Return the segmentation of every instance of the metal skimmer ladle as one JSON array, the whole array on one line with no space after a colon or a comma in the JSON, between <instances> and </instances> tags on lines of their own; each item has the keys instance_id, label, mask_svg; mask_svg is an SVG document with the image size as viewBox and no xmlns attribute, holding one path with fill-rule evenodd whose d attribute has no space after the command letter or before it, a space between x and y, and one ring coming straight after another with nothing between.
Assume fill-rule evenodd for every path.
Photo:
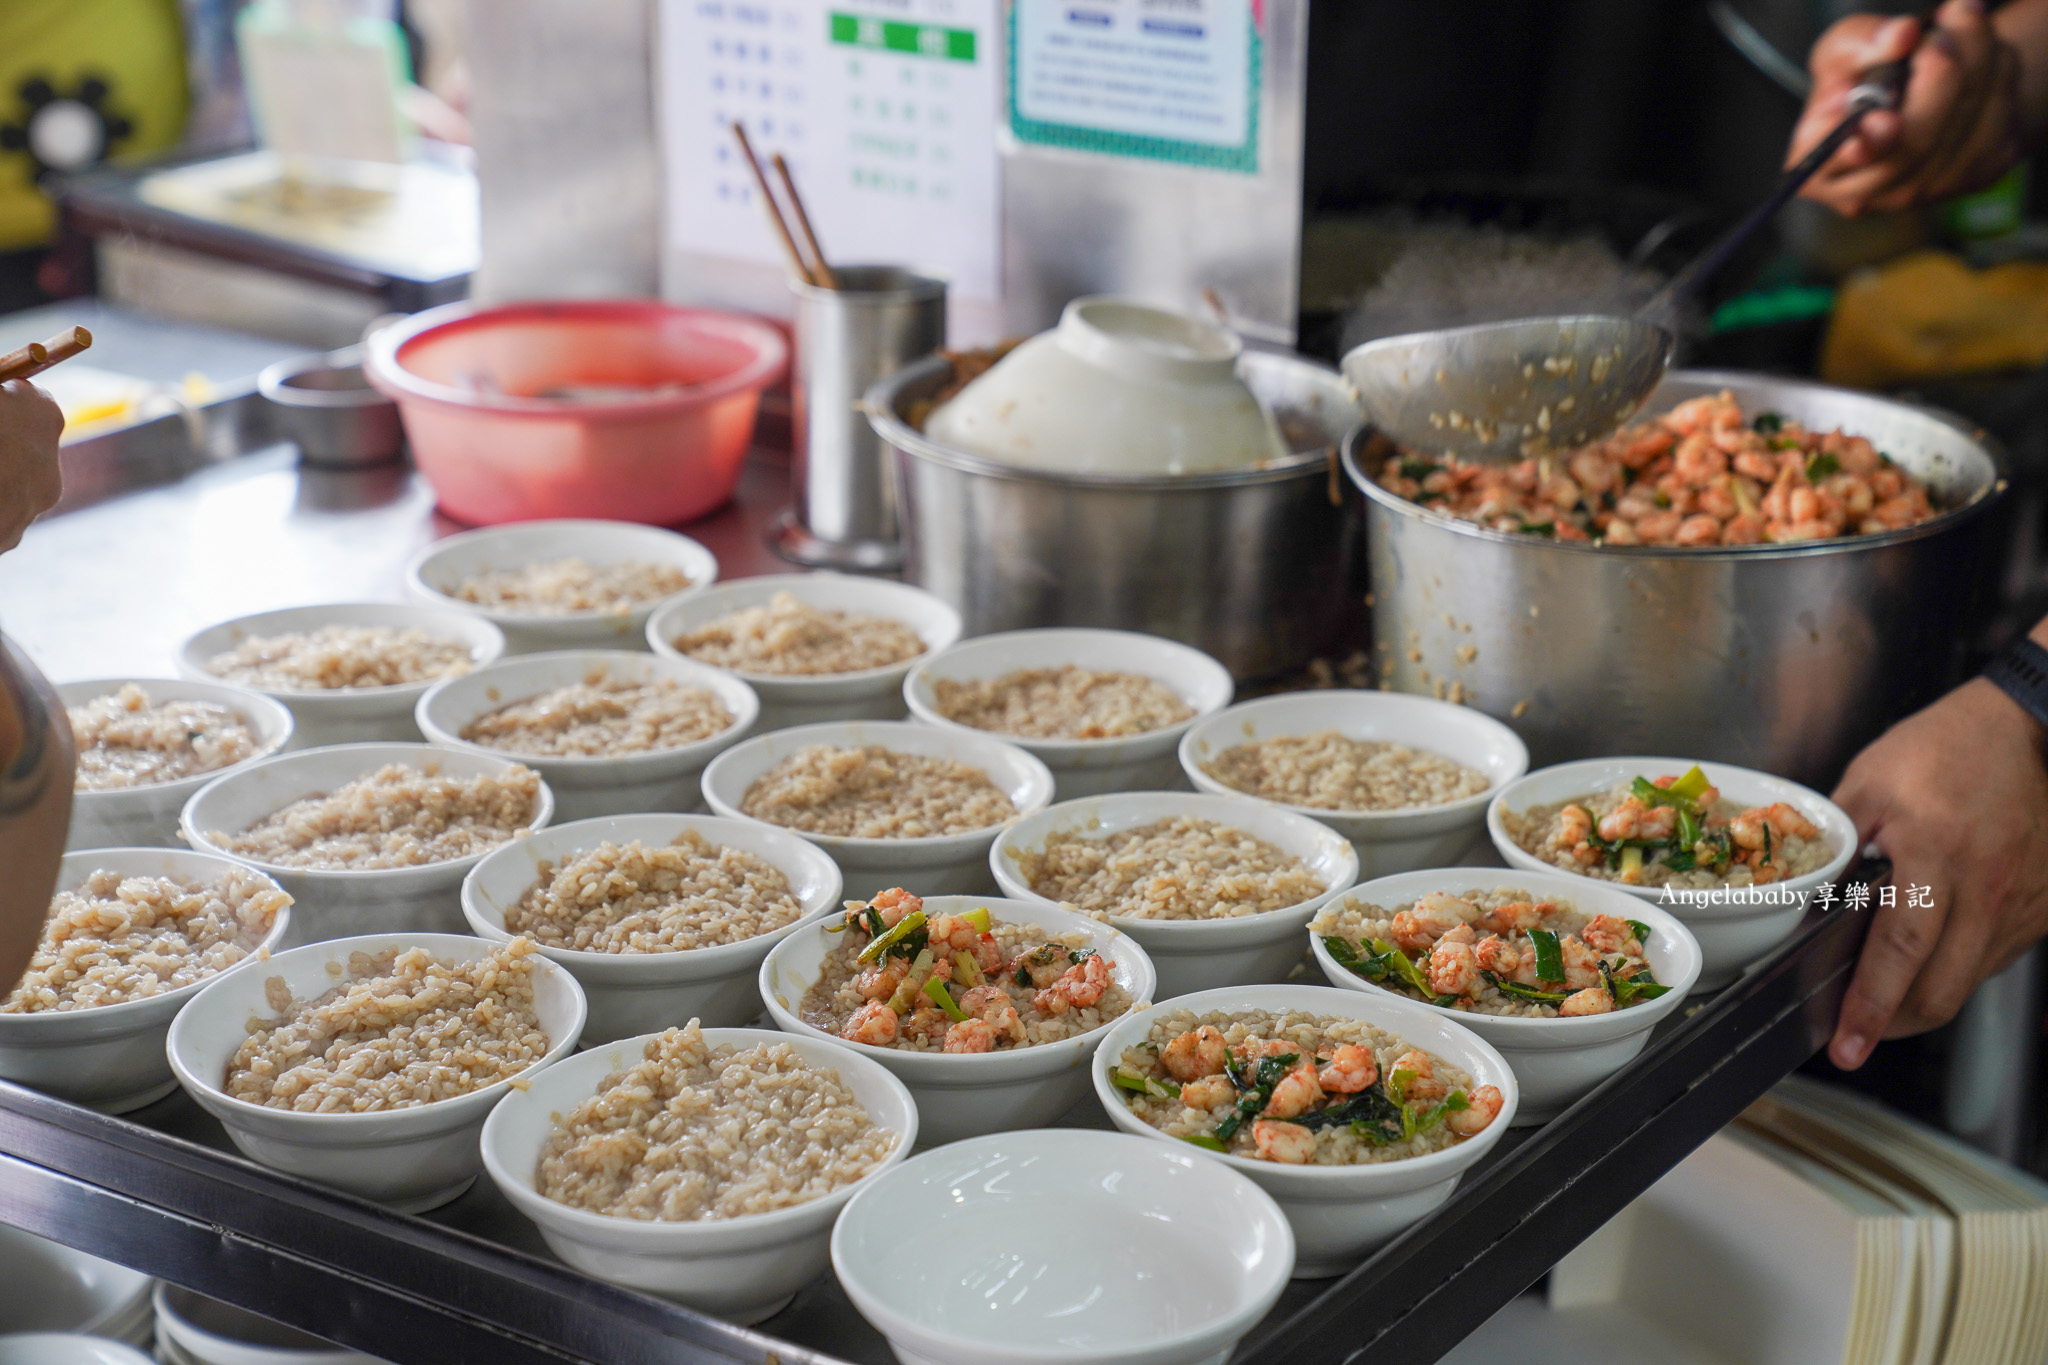
<instances>
[{"instance_id":1,"label":"metal skimmer ladle","mask_svg":"<svg viewBox=\"0 0 2048 1365\"><path fill-rule=\"evenodd\" d=\"M1566 449L1608 436L1640 408L1670 365L1675 342L1674 333L1650 319L1669 315L1674 302L1691 294L1796 193L1855 131L1868 111L1897 107L1909 73L1910 57L1868 70L1850 93L1845 117L1810 153L1784 174L1771 194L1672 279L1632 317L1593 315L1531 318L1384 338L1358 346L1345 355L1342 366L1374 426L1403 446L1488 462L1512 461L1545 448Z\"/></svg>"}]
</instances>

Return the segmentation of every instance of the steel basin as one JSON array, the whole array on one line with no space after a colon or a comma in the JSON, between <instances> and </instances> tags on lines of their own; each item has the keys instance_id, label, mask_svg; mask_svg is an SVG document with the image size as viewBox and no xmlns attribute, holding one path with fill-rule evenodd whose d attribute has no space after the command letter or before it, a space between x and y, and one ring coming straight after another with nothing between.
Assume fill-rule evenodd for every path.
<instances>
[{"instance_id":1,"label":"steel basin","mask_svg":"<svg viewBox=\"0 0 2048 1365\"><path fill-rule=\"evenodd\" d=\"M1345 471L1366 496L1375 661L1385 686L1402 691L1456 697L1510 724L1526 740L1535 768L1569 759L1627 753L1684 755L1757 768L1828 789L1861 745L1953 684L1960 672L1971 622L1988 589L1992 509L2005 489L2001 454L1987 437L1946 413L1861 393L1765 375L1675 370L1654 392L1645 411L1660 412L1686 399L1728 388L1751 414L1771 409L1815 429L1861 434L1931 487L1944 515L1905 531L1797 546L1760 545L1680 552L1656 547L1599 548L1500 532L1420 508L1376 486L1365 472L1377 433L1361 427L1344 444Z\"/></svg>"},{"instance_id":2,"label":"steel basin","mask_svg":"<svg viewBox=\"0 0 2048 1365\"><path fill-rule=\"evenodd\" d=\"M926 358L873 387L865 399L869 420L892 454L898 489L906 578L943 598L962 614L966 635L1040 626L1088 626L1143 631L1184 642L1216 656L1239 680L1266 677L1300 667L1329 648L1360 591L1358 495L1337 475L1331 453L1359 417L1355 403L1336 371L1294 356L1248 351L1239 360L1240 375L1277 414L1298 452L1290 459L1250 471L1178 476L1080 475L1021 469L935 444L905 420L911 404L938 391L952 373L945 357Z\"/></svg>"}]
</instances>

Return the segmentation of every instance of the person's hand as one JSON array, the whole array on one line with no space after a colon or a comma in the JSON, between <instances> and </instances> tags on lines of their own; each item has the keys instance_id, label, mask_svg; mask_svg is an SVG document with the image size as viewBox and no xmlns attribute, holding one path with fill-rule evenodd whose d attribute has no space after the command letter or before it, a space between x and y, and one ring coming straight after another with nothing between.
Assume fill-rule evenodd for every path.
<instances>
[{"instance_id":1,"label":"person's hand","mask_svg":"<svg viewBox=\"0 0 2048 1365\"><path fill-rule=\"evenodd\" d=\"M1861 1066L1879 1039L1926 1031L1953 1018L1980 982L2013 962L2048 930L2048 769L2044 769L2042 727L1993 684L1978 678L1895 726L1856 758L1833 797L1856 823L1861 840L1875 843L1892 862L1896 904L1877 909L1828 1053L1844 1070ZM1909 888L1931 887L1931 907L1913 906Z\"/></svg>"},{"instance_id":2,"label":"person's hand","mask_svg":"<svg viewBox=\"0 0 2048 1365\"><path fill-rule=\"evenodd\" d=\"M57 444L65 422L61 411L48 394L25 380L0 384L0 552L17 546L30 521L56 504L63 490Z\"/></svg>"},{"instance_id":3,"label":"person's hand","mask_svg":"<svg viewBox=\"0 0 2048 1365\"><path fill-rule=\"evenodd\" d=\"M1909 79L1899 110L1871 110L1853 134L1801 192L1844 215L1900 209L1980 188L1998 179L2018 158L2022 149L2021 58L1990 22L1983 0L1950 0L1937 11L1934 29L1921 44L1921 23L1915 18L1853 15L1828 28L1809 56L1814 87L1794 132L1785 165L1796 163L1844 117L1848 95L1869 68L1913 55Z\"/></svg>"}]
</instances>

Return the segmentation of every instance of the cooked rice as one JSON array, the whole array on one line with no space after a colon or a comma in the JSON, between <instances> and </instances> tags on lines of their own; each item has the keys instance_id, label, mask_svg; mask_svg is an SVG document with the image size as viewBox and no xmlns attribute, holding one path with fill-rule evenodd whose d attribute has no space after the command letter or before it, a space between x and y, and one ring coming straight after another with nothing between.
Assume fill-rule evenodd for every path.
<instances>
[{"instance_id":1,"label":"cooked rice","mask_svg":"<svg viewBox=\"0 0 2048 1365\"><path fill-rule=\"evenodd\" d=\"M0 1006L0 1012L21 1013L90 1009L163 994L203 980L240 962L260 945L292 898L256 872L238 867L209 882L173 877L127 876L104 869L94 870L78 887L57 892L25 976Z\"/></svg>"},{"instance_id":2,"label":"cooked rice","mask_svg":"<svg viewBox=\"0 0 2048 1365\"><path fill-rule=\"evenodd\" d=\"M1117 917L1181 920L1239 917L1287 908L1320 895L1330 888L1298 858L1242 830L1196 817L1180 816L1098 837L1072 832L1050 833L1041 849L1025 850L1018 859L1019 872L1034 894Z\"/></svg>"},{"instance_id":3,"label":"cooked rice","mask_svg":"<svg viewBox=\"0 0 2048 1365\"><path fill-rule=\"evenodd\" d=\"M339 690L415 684L467 672L472 664L470 648L462 642L433 637L425 629L328 625L312 631L246 639L234 649L215 655L206 665L209 674L240 684L270 690Z\"/></svg>"},{"instance_id":4,"label":"cooked rice","mask_svg":"<svg viewBox=\"0 0 2048 1365\"><path fill-rule=\"evenodd\" d=\"M76 791L104 791L167 783L214 771L257 756L260 741L242 716L224 704L193 699L175 699L153 704L144 687L128 682L115 691L66 709L77 748Z\"/></svg>"},{"instance_id":5,"label":"cooked rice","mask_svg":"<svg viewBox=\"0 0 2048 1365\"><path fill-rule=\"evenodd\" d=\"M734 717L713 692L662 677L643 682L606 678L602 672L591 678L517 701L477 718L460 732L460 738L495 749L538 757L611 757L679 747L720 733L732 726Z\"/></svg>"},{"instance_id":6,"label":"cooked rice","mask_svg":"<svg viewBox=\"0 0 2048 1365\"><path fill-rule=\"evenodd\" d=\"M636 608L687 589L693 581L677 566L649 561L626 561L594 566L579 557L530 563L514 569L486 571L463 580L448 594L456 599L495 611L528 615L565 615L577 613L629 614Z\"/></svg>"},{"instance_id":7,"label":"cooked rice","mask_svg":"<svg viewBox=\"0 0 2048 1365\"><path fill-rule=\"evenodd\" d=\"M1597 821L1615 809L1631 792L1630 784L1620 784L1608 791L1520 811L1502 810L1502 825L1513 842L1538 858L1574 873L1605 881L1622 881L1621 870L1599 863L1585 867L1572 855L1574 845L1561 841L1559 815L1568 804L1587 807ZM1630 884L1648 887L1669 887L1675 890L1703 890L1756 885L1753 868L1740 863L1732 864L1724 875L1705 867L1676 872L1663 863L1646 858L1639 877ZM1824 832L1811 839L1791 835L1775 843L1773 859L1786 867L1784 880L1820 871L1835 853ZM1713 804L1711 814L1725 821L1751 808L1724 796Z\"/></svg>"},{"instance_id":8,"label":"cooked rice","mask_svg":"<svg viewBox=\"0 0 2048 1365\"><path fill-rule=\"evenodd\" d=\"M294 801L235 834L208 831L206 840L231 855L280 866L315 869L385 869L423 865L482 854L526 832L539 807L540 779L533 770L516 764L501 774L484 774L466 778L443 775L433 765L424 771L406 764L389 764L328 794Z\"/></svg>"},{"instance_id":9,"label":"cooked rice","mask_svg":"<svg viewBox=\"0 0 2048 1365\"><path fill-rule=\"evenodd\" d=\"M422 946L379 954L351 953L345 983L310 1003L294 1000L281 977L270 978L265 989L274 1021L253 1020L250 1034L227 1065L222 1089L232 1098L300 1112L357 1113L407 1108L458 1097L516 1076L544 1058L553 1044L538 1020L534 1002L535 944L522 938L494 948L480 959L464 963L443 962Z\"/></svg>"},{"instance_id":10,"label":"cooked rice","mask_svg":"<svg viewBox=\"0 0 2048 1365\"><path fill-rule=\"evenodd\" d=\"M1367 939L1393 940L1393 916L1415 908L1413 899L1388 908L1363 902L1352 896L1343 896L1321 908L1309 929L1313 937L1340 937L1362 951ZM1452 893L1484 911L1518 903L1546 901L1560 912L1543 926L1555 930L1561 936L1579 934L1591 920L1570 902L1535 896L1524 888L1468 889ZM1478 997L1458 996L1444 1007L1499 1017L1554 1018L1559 1014L1556 1005L1518 999L1505 994L1489 982ZM1526 941L1526 936L1516 935L1515 944L1519 949ZM1417 999L1411 992L1396 990L1391 993Z\"/></svg>"},{"instance_id":11,"label":"cooked rice","mask_svg":"<svg viewBox=\"0 0 2048 1365\"><path fill-rule=\"evenodd\" d=\"M900 1135L875 1123L836 1070L811 1065L787 1042L711 1047L695 1020L650 1039L639 1063L603 1078L595 1095L556 1117L537 1164L534 1184L541 1195L566 1205L625 1219L677 1222L737 1218L806 1203L842 1189L877 1169L895 1151Z\"/></svg>"},{"instance_id":12,"label":"cooked rice","mask_svg":"<svg viewBox=\"0 0 2048 1365\"><path fill-rule=\"evenodd\" d=\"M811 745L774 766L748 786L741 804L742 814L807 833L841 837L874 838L915 838L966 833L997 826L1017 815L1016 807L983 770L948 760L894 751L881 746L850 748Z\"/></svg>"},{"instance_id":13,"label":"cooked rice","mask_svg":"<svg viewBox=\"0 0 2048 1365\"><path fill-rule=\"evenodd\" d=\"M693 830L684 830L671 844L650 846L637 840L621 845L608 841L556 864L541 862L538 881L504 914L507 931L527 935L546 946L581 951L617 953L672 952L742 941L780 928L802 917L802 907L781 871L755 855L730 846L715 846Z\"/></svg>"},{"instance_id":14,"label":"cooked rice","mask_svg":"<svg viewBox=\"0 0 2048 1365\"><path fill-rule=\"evenodd\" d=\"M1156 1080L1171 1080L1159 1061L1159 1051L1174 1038L1204 1025L1219 1029L1233 1049L1254 1038L1286 1041L1307 1056L1329 1057L1336 1048L1348 1045L1367 1046L1376 1056L1382 1077L1389 1073L1392 1061L1411 1049L1413 1045L1366 1022L1294 1011L1245 1010L1199 1014L1184 1009L1160 1013L1142 1043L1123 1052L1120 1064ZM1461 1139L1442 1123L1399 1144L1378 1145L1353 1132L1345 1123L1317 1130L1312 1165L1378 1164L1417 1157L1456 1145ZM1228 1102L1208 1110L1194 1108L1176 1099L1123 1091L1133 1115L1174 1138L1210 1133L1231 1113ZM1435 1053L1429 1053L1435 1080L1471 1093L1475 1078ZM1259 1160L1253 1136L1254 1124L1245 1122L1227 1143L1229 1154Z\"/></svg>"},{"instance_id":15,"label":"cooked rice","mask_svg":"<svg viewBox=\"0 0 2048 1365\"><path fill-rule=\"evenodd\" d=\"M1036 987L1016 984L1013 970L989 977L989 983L1002 986L1026 1031L1021 1042L1000 1036L992 1051L1009 1051L1056 1042L1090 1033L1128 1012L1134 1004L1128 991L1113 979L1094 1006L1068 1008L1054 1015L1035 1005ZM823 962L819 978L804 994L797 1013L803 1022L837 1037L867 1000L857 990L855 980L865 968L855 961L866 942L850 932L841 932ZM1007 962L1014 962L1018 954L1050 944L1073 952L1090 947L1089 935L1078 931L1049 935L1035 927L996 920L991 928ZM935 1009L926 1020L911 1019L890 1047L903 1051L942 1052L948 1020ZM956 1000L961 990L951 987Z\"/></svg>"},{"instance_id":16,"label":"cooked rice","mask_svg":"<svg viewBox=\"0 0 2048 1365\"><path fill-rule=\"evenodd\" d=\"M1444 805L1482 794L1492 783L1486 774L1444 757L1391 742L1358 740L1332 730L1307 735L1278 737L1232 746L1201 767L1205 773L1232 789L1274 802L1333 811L1380 811Z\"/></svg>"},{"instance_id":17,"label":"cooked rice","mask_svg":"<svg viewBox=\"0 0 2048 1365\"><path fill-rule=\"evenodd\" d=\"M676 650L714 666L761 674L798 676L848 673L896 664L923 654L926 645L911 626L897 619L810 606L786 592L777 592L766 605L738 610L673 639Z\"/></svg>"},{"instance_id":18,"label":"cooked rice","mask_svg":"<svg viewBox=\"0 0 2048 1365\"><path fill-rule=\"evenodd\" d=\"M1195 712L1177 693L1154 678L1126 672L1097 672L1067 664L1055 669L1020 669L994 678L970 680L934 679L935 709L944 718L979 729L1030 738L1099 739L1130 736L1170 726L1190 718Z\"/></svg>"}]
</instances>

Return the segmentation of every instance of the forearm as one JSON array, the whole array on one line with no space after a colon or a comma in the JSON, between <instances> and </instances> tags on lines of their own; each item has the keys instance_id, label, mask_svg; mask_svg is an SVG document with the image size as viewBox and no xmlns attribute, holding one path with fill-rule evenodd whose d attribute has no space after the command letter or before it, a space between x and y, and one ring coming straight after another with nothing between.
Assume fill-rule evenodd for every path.
<instances>
[{"instance_id":1,"label":"forearm","mask_svg":"<svg viewBox=\"0 0 2048 1365\"><path fill-rule=\"evenodd\" d=\"M75 754L69 725L53 694L33 666L0 637L0 747L8 752L0 755L0 997L17 982L41 936L67 835L75 768Z\"/></svg>"},{"instance_id":2,"label":"forearm","mask_svg":"<svg viewBox=\"0 0 2048 1365\"><path fill-rule=\"evenodd\" d=\"M2019 59L2018 92L2021 146L2031 149L2048 142L2048 0L2012 0L1994 13L1990 23L2001 39L2013 48Z\"/></svg>"}]
</instances>

